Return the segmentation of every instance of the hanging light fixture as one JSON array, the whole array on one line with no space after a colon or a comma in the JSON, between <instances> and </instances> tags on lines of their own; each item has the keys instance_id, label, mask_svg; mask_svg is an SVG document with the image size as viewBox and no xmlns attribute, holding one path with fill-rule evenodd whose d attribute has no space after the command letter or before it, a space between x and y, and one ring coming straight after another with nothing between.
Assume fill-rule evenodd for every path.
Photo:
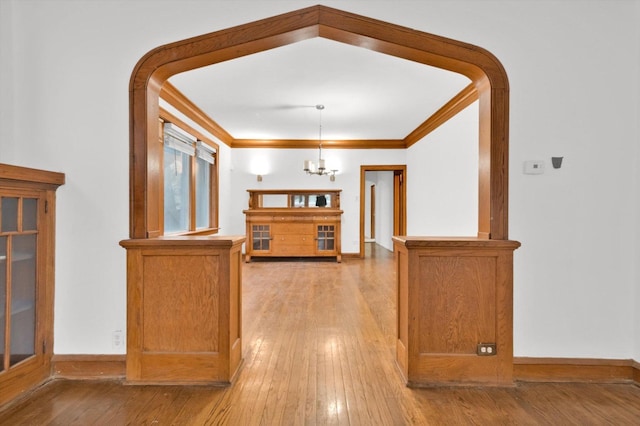
<instances>
[{"instance_id":1,"label":"hanging light fixture","mask_svg":"<svg viewBox=\"0 0 640 426\"><path fill-rule=\"evenodd\" d=\"M324 105L319 104L314 107L319 111L320 118L319 119L319 153L317 166L312 160L304 160L304 170L307 174L312 175L328 175L331 181L335 181L335 174L338 170L335 169L327 170L325 165L325 161L322 157L322 110L325 108Z\"/></svg>"}]
</instances>

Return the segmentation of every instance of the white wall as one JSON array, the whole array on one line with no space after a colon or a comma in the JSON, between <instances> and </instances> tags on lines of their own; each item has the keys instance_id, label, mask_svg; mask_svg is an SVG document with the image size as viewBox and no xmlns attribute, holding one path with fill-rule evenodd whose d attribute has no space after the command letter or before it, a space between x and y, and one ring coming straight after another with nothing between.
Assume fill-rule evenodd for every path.
<instances>
[{"instance_id":1,"label":"white wall","mask_svg":"<svg viewBox=\"0 0 640 426\"><path fill-rule=\"evenodd\" d=\"M424 139L407 150L407 234L412 235L455 236L477 236L478 225L478 103L475 102Z\"/></svg>"},{"instance_id":2,"label":"white wall","mask_svg":"<svg viewBox=\"0 0 640 426\"><path fill-rule=\"evenodd\" d=\"M638 263L640 259L638 145L640 139L638 82L640 50L638 1L579 2L557 1L375 1L344 0L323 2L330 6L483 46L497 56L505 66L511 83L510 158L510 236L524 244L515 255L515 356L629 358L640 359L640 299ZM128 83L133 66L148 50L166 43L312 5L317 1L126 1L0 0L0 161L67 173L67 183L58 193L55 329L55 353L122 353L111 348L111 331L125 325L125 253L117 243L128 235ZM221 172L221 202L233 198L221 215L221 225L231 233L243 231L239 218L245 203L235 195L257 184L239 159L251 153L238 150ZM390 153L365 153L378 158L361 159L363 152L343 151L344 172L335 183L344 189L344 210L358 210L358 163L381 163ZM420 158L434 147L418 145L410 150L408 163L409 203L420 203L427 198L412 183L430 159ZM522 175L522 162L534 158L549 162L550 156L565 156L563 168L537 176ZM355 251L358 222L346 217L344 251ZM266 176L263 185L290 186L292 179L279 175ZM306 155L294 150L281 160L297 169ZM318 176L293 180L304 187L318 182ZM449 228L423 229L434 233L471 232ZM409 216L409 230L422 233L413 217Z\"/></svg>"},{"instance_id":3,"label":"white wall","mask_svg":"<svg viewBox=\"0 0 640 426\"><path fill-rule=\"evenodd\" d=\"M633 288L639 277L635 269L637 244L631 236L639 223L636 151L638 142L637 90L628 90L638 82L638 38L628 36L638 28L637 12L638 2L580 2L579 6L573 2L558 2L553 5L553 19L547 9L529 6L520 10L526 20L504 22L510 39L494 52L502 58L510 76L511 98L510 237L523 243L515 257L515 355L564 357L633 358L633 318L639 306L634 305ZM547 171L542 175L523 175L522 170L524 160L545 161ZM565 156L562 168L556 171L550 164L551 156Z\"/></svg>"},{"instance_id":4,"label":"white wall","mask_svg":"<svg viewBox=\"0 0 640 426\"><path fill-rule=\"evenodd\" d=\"M12 2L0 2L0 109L0 140L8 141L13 140L13 78L14 80L12 63L14 51L13 46ZM13 145L0 143L0 162L6 162L10 157Z\"/></svg>"}]
</instances>

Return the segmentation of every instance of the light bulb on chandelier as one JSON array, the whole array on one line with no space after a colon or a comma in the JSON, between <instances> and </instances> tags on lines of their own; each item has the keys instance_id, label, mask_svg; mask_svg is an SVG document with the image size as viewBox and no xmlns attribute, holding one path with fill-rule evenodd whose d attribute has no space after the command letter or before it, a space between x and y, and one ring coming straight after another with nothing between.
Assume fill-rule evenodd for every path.
<instances>
[{"instance_id":1,"label":"light bulb on chandelier","mask_svg":"<svg viewBox=\"0 0 640 426\"><path fill-rule=\"evenodd\" d=\"M319 104L314 107L319 111L320 118L319 119L319 150L318 163L316 164L311 160L305 160L303 169L307 174L312 175L326 175L330 177L330 181L335 181L335 175L338 170L334 169L327 170L325 165L325 161L322 157L322 110L325 108L324 105Z\"/></svg>"}]
</instances>

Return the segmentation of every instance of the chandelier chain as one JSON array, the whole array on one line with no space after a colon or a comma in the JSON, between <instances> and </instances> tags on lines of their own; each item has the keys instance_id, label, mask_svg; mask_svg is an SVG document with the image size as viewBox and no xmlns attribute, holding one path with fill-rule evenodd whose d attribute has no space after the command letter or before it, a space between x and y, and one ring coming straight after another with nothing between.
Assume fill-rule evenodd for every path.
<instances>
[{"instance_id":1,"label":"chandelier chain","mask_svg":"<svg viewBox=\"0 0 640 426\"><path fill-rule=\"evenodd\" d=\"M322 158L322 111L325 107L321 104L317 104L315 107L319 112L319 128L318 132L319 148L318 162L317 166L311 161L307 159L304 163L304 170L307 174L312 175L328 175L331 181L335 181L335 175L338 170L332 169L328 171L325 167L325 162Z\"/></svg>"}]
</instances>

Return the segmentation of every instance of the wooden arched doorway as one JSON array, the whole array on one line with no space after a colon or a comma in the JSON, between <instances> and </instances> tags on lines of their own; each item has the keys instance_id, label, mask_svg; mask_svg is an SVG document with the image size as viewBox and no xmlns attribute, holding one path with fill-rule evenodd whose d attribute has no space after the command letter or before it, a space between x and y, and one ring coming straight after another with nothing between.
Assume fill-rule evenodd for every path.
<instances>
[{"instance_id":1,"label":"wooden arched doorway","mask_svg":"<svg viewBox=\"0 0 640 426\"><path fill-rule=\"evenodd\" d=\"M159 277L143 278L144 271L158 272L153 266L145 269L140 266L144 251L155 245L166 256L165 245L177 250L188 245L215 245L211 240L152 239L161 234L162 148L158 141L159 94L163 84L175 74L316 37L321 37L462 74L471 79L479 100L478 233L476 238L457 239L410 237L394 238L396 257L398 327L396 360L408 383L423 384L430 381L511 384L513 371L512 304L512 253L520 243L508 241L508 137L509 91L507 76L500 62L490 53L479 47L322 6L315 6L158 47L144 56L135 67L130 83L130 241L120 243L128 249L128 316L127 379L152 380L165 374L166 366L178 359L197 381L204 366L224 369L221 379L229 381L241 358L241 297L238 286L224 286L224 299L233 301L220 316L222 325L211 333L227 338L218 358L211 356L204 364L196 359L184 364L184 354L160 355L161 362L146 356L140 330L140 309L153 305L140 303L141 286L153 286ZM216 243L233 249L232 267L222 272L239 268L241 240L237 239ZM451 338L442 338L441 329L456 329ZM241 278L238 271L226 280L237 283ZM148 366L154 367L152 374L144 374ZM435 289L437 297L425 290ZM480 302L474 295L484 296Z\"/></svg>"},{"instance_id":2,"label":"wooden arched doorway","mask_svg":"<svg viewBox=\"0 0 640 426\"><path fill-rule=\"evenodd\" d=\"M130 238L148 238L160 234L159 194L161 184L159 180L160 152L150 141L157 140L157 125L159 94L162 83L175 74L316 37L322 37L459 73L471 79L478 93L480 115L479 119L480 135L478 238L503 240L508 238L508 139L509 89L506 73L498 60L489 52L476 46L322 6L315 6L158 47L144 56L135 67L130 83Z\"/></svg>"}]
</instances>

